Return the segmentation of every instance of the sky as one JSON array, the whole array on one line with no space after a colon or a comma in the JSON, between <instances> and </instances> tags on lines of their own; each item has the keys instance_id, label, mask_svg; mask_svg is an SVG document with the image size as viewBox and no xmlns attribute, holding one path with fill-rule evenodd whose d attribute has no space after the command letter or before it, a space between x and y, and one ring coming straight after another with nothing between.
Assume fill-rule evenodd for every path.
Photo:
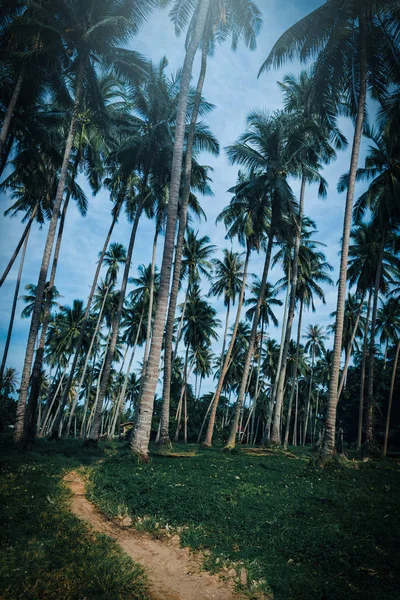
<instances>
[{"instance_id":1,"label":"sky","mask_svg":"<svg viewBox=\"0 0 400 600\"><path fill-rule=\"evenodd\" d=\"M207 216L207 222L193 222L192 227L202 235L208 235L217 249L216 256L220 256L222 248L231 247L231 242L225 239L224 224L215 225L215 218L229 202L231 195L226 191L236 183L238 167L229 165L224 148L235 141L245 131L247 114L254 109L261 108L271 112L282 107L282 97L277 85L287 73L299 74L301 67L298 63L288 63L282 69L268 71L257 78L259 69L277 39L288 27L322 4L322 0L258 0L257 4L262 11L263 25L255 51L251 52L241 43L235 53L231 50L229 41L216 48L214 56L209 59L203 96L215 106L214 112L206 116L205 121L219 141L221 149L220 156L202 155L199 161L215 169L211 175L214 196L200 199ZM89 209L86 218L82 218L74 205L68 209L56 283L62 305L71 305L75 298L86 299L92 282L97 258L111 221L110 213L111 205L107 191L102 189L94 198L84 178L79 180L89 199ZM336 186L340 175L348 171L351 147L349 143L349 149L338 154L337 159L321 172L329 184L327 199L318 199L317 186L307 187L304 212L316 222L318 233L314 238L326 244L325 253L334 270L331 276L336 285L325 287L326 305L316 300L316 313L305 312L303 319L303 332L309 324L327 325L332 322L329 314L336 309L336 301L340 243L342 233L345 195L337 193ZM184 37L177 38L166 10L156 10L131 43L131 47L156 63L165 55L169 61L167 73L175 72L183 65L184 51ZM28 282L36 284L47 230L47 224L40 229L36 224L31 233L22 278L20 295L24 293L24 287ZM21 374L30 320L19 318L24 304L19 300L7 366L12 366ZM19 219L0 216L0 272L4 270L24 228ZM138 264L149 264L151 260L151 243L154 233L154 224L143 216L140 223L133 256L131 275L135 275ZM18 269L18 259L1 290L0 319L0 352L4 346ZM128 244L130 228L124 216L117 225L112 241ZM264 257L261 253L251 259L249 272L261 276ZM353 126L350 120L340 119L341 129L351 143ZM222 300L211 299L220 319L224 323L225 311ZM3 193L0 197L0 215L10 206L11 198ZM269 280L273 283L283 276L279 266L270 271ZM280 339L280 326L267 331L271 338ZM197 81L200 60L197 56L193 71L193 82ZM203 384L203 393L211 391L215 385L211 380ZM158 244L157 264L161 264L163 237ZM222 343L222 328L219 341L213 345L213 352L219 353ZM363 141L360 157L360 167L363 163L367 143ZM289 183L298 198L299 182L294 180ZM142 354L138 351L134 369L138 369ZM281 326L282 309L277 308L276 313ZM356 197L362 193L363 187L357 184ZM209 284L204 282L205 292ZM295 336L296 321L293 330Z\"/></svg>"}]
</instances>

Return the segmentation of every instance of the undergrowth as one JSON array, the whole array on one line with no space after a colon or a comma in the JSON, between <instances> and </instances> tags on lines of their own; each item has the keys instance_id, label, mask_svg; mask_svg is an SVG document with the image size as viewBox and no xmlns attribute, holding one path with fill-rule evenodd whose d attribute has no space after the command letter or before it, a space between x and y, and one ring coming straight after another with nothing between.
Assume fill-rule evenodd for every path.
<instances>
[{"instance_id":1,"label":"undergrowth","mask_svg":"<svg viewBox=\"0 0 400 600\"><path fill-rule=\"evenodd\" d=\"M145 579L141 568L133 563L112 540L92 532L68 511L68 494L61 482L66 471L90 464L105 456L107 449L87 450L77 443L59 442L39 442L32 450L22 451L8 443L0 445L0 495L2 499L0 507L0 596L2 600L84 600L148 600Z\"/></svg>"},{"instance_id":2,"label":"undergrowth","mask_svg":"<svg viewBox=\"0 0 400 600\"><path fill-rule=\"evenodd\" d=\"M397 597L400 582L398 572L398 542L400 531L397 515L400 484L397 462L391 461L334 461L324 469L319 468L309 453L295 450L287 455L279 451L255 455L211 449L197 449L194 455L184 455L194 447L175 447L176 457L153 455L148 464L139 463L126 445L120 445L115 455L89 469L89 494L93 501L110 517L130 515L139 527L148 529L160 537L178 532L183 545L206 552L206 566L212 570L233 566L239 570L242 564L248 569L248 590L261 588L278 600L376 600Z\"/></svg>"}]
</instances>

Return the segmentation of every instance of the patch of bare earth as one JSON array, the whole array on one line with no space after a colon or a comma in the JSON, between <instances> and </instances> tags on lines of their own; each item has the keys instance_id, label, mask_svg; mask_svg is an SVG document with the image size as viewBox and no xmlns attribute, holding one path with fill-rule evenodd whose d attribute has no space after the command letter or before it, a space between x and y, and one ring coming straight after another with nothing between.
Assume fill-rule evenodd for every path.
<instances>
[{"instance_id":1,"label":"patch of bare earth","mask_svg":"<svg viewBox=\"0 0 400 600\"><path fill-rule=\"evenodd\" d=\"M72 493L71 509L74 515L91 525L98 532L106 535L115 540L128 555L145 569L148 578L150 593L153 600L241 600L246 597L234 592L229 582L222 580L218 575L214 575L202 570L202 555L190 553L188 549L177 547L161 540L154 540L150 535L131 528L125 528L103 516L85 496L85 489L84 482L77 472L72 471L65 476L64 481Z\"/></svg>"}]
</instances>

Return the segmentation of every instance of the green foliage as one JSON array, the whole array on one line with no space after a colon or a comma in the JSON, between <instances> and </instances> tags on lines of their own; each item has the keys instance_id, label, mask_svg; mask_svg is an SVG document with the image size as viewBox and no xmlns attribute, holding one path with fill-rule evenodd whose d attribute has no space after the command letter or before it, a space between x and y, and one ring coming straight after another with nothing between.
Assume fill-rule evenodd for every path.
<instances>
[{"instance_id":1,"label":"green foliage","mask_svg":"<svg viewBox=\"0 0 400 600\"><path fill-rule=\"evenodd\" d=\"M0 597L5 600L24 598L31 600L83 600L148 600L144 576L141 568L133 563L114 542L105 536L93 533L67 510L68 493L61 484L61 478L64 472L99 459L104 451L83 449L80 445L67 443L57 444L43 442L32 451L24 454L14 448L2 447L1 454L0 493L3 500L0 513L0 536L2 540L0 555Z\"/></svg>"},{"instance_id":2,"label":"green foliage","mask_svg":"<svg viewBox=\"0 0 400 600\"><path fill-rule=\"evenodd\" d=\"M304 453L289 457L280 452L268 451L263 455L232 454L210 449L198 451L194 456L169 458L156 456L147 464L140 463L122 446L119 452L101 464L96 464L90 471L90 496L107 515L115 516L121 506L127 508L132 517L151 530L154 523L160 524L156 532L178 530L182 544L207 552L206 566L215 569L243 564L248 569L250 584L273 592L275 600L371 599L395 597L399 586L396 554L399 526L395 519L400 484L395 466L390 463L343 461L322 469L313 466L310 454ZM189 447L174 448L178 454Z\"/></svg>"}]
</instances>

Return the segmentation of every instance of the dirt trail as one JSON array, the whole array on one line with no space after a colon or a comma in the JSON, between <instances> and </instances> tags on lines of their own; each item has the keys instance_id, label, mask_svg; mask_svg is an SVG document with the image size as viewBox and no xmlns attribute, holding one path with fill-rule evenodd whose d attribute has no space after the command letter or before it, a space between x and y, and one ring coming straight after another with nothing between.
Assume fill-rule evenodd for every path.
<instances>
[{"instance_id":1,"label":"dirt trail","mask_svg":"<svg viewBox=\"0 0 400 600\"><path fill-rule=\"evenodd\" d=\"M133 529L124 528L106 519L85 496L84 482L76 472L72 471L65 476L64 481L73 494L71 508L74 515L90 524L98 532L107 535L116 541L127 554L137 563L141 564L144 568L148 577L151 596L153 600L240 600L245 597L234 593L227 583L222 580L217 576L201 570L201 557L189 553L188 549L177 547L165 542L152 539L149 535Z\"/></svg>"}]
</instances>

